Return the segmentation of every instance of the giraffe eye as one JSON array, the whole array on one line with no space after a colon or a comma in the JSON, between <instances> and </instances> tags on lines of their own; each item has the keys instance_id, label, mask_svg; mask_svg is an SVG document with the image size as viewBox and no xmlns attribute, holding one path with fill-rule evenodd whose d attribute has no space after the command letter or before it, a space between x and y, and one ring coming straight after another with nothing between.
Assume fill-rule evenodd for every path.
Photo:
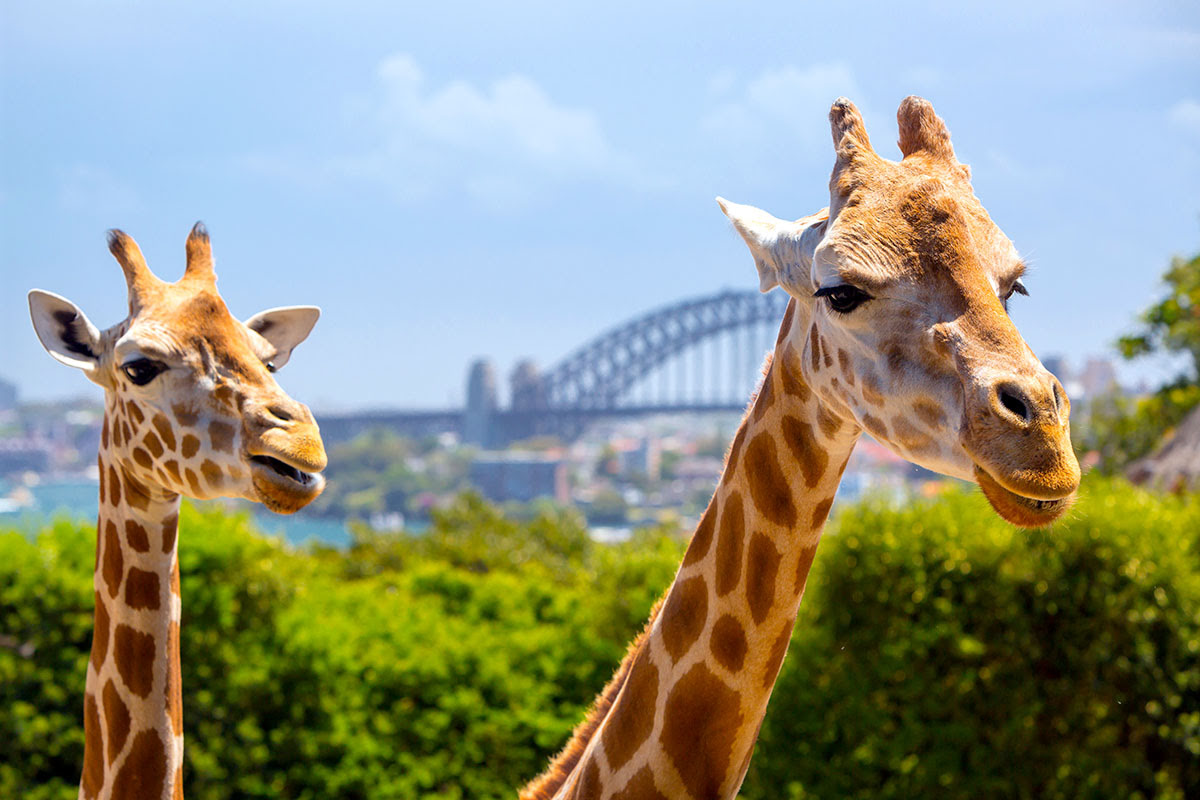
<instances>
[{"instance_id":1,"label":"giraffe eye","mask_svg":"<svg viewBox=\"0 0 1200 800\"><path fill-rule=\"evenodd\" d=\"M1020 278L1012 283L1008 292L1002 297L1002 303L1006 312L1008 311L1008 303L1013 294L1019 294L1027 297L1029 293Z\"/></svg>"},{"instance_id":2,"label":"giraffe eye","mask_svg":"<svg viewBox=\"0 0 1200 800\"><path fill-rule=\"evenodd\" d=\"M273 373L277 372L278 368L272 361L267 361L265 365L269 373Z\"/></svg>"},{"instance_id":3,"label":"giraffe eye","mask_svg":"<svg viewBox=\"0 0 1200 800\"><path fill-rule=\"evenodd\" d=\"M814 297L822 297L826 298L831 309L837 313L846 314L850 313L872 297L868 293L849 284L844 284L836 286L823 288L814 293Z\"/></svg>"},{"instance_id":4,"label":"giraffe eye","mask_svg":"<svg viewBox=\"0 0 1200 800\"><path fill-rule=\"evenodd\" d=\"M138 358L123 365L121 369L131 382L139 386L144 386L168 368L161 362L146 358Z\"/></svg>"}]
</instances>

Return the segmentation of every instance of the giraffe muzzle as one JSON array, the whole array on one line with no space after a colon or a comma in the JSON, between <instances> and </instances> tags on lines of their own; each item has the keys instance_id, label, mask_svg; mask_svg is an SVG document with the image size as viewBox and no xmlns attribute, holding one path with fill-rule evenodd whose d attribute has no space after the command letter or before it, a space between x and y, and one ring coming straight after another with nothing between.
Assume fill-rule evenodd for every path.
<instances>
[{"instance_id":1,"label":"giraffe muzzle","mask_svg":"<svg viewBox=\"0 0 1200 800\"><path fill-rule=\"evenodd\" d=\"M294 513L310 503L323 491L325 481L320 473L326 465L326 457L315 429L311 436L290 437L286 441L273 443L293 445L289 447L270 447L273 437L261 436L257 447L251 447L246 456L254 488L260 501L271 510L280 513Z\"/></svg>"},{"instance_id":2,"label":"giraffe muzzle","mask_svg":"<svg viewBox=\"0 0 1200 800\"><path fill-rule=\"evenodd\" d=\"M1064 514L1074 503L1076 495L1074 491L1065 496L1053 499L1040 499L1023 496L1004 487L988 472L977 465L975 469L975 478L986 498L998 514L1009 523L1022 527L1041 527L1052 523Z\"/></svg>"}]
</instances>

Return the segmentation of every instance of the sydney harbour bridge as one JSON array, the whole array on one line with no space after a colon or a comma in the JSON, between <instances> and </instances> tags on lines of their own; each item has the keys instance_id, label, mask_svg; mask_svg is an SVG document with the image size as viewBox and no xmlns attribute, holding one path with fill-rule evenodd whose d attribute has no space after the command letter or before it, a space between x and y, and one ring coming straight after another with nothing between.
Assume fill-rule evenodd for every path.
<instances>
[{"instance_id":1,"label":"sydney harbour bridge","mask_svg":"<svg viewBox=\"0 0 1200 800\"><path fill-rule=\"evenodd\" d=\"M343 441L369 429L384 428L410 436L455 431L466 441L490 448L545 434L573 440L593 421L658 414L742 411L758 380L762 360L772 346L789 297L785 292L728 291L660 307L603 332L542 373L532 361L520 361L509 376L508 405L500 405L494 368L488 360L478 360L469 367L465 409L401 410L320 416L321 433L329 442Z\"/></svg>"}]
</instances>

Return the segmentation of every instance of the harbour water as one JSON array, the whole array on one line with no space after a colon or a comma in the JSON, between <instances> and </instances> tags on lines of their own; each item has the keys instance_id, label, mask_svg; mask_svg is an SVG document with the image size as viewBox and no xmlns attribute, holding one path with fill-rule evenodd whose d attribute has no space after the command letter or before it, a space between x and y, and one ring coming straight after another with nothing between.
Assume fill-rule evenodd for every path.
<instances>
[{"instance_id":1,"label":"harbour water","mask_svg":"<svg viewBox=\"0 0 1200 800\"><path fill-rule=\"evenodd\" d=\"M93 525L98 512L98 482L83 479L45 480L31 486L0 486L0 528L14 527L29 532L35 531L56 517L86 520ZM307 514L303 511L293 515L283 516L260 510L247 503L234 503L234 507L250 509L258 527L265 535L276 537L281 536L291 543L299 545L312 541L336 547L347 546L350 541L350 532L344 521ZM213 501L225 506L230 505L225 501Z\"/></svg>"}]
</instances>

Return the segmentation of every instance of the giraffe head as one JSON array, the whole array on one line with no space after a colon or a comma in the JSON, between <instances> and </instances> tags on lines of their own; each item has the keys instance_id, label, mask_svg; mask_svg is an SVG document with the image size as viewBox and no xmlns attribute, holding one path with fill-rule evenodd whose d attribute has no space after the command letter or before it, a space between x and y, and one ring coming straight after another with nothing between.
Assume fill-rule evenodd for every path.
<instances>
[{"instance_id":1,"label":"giraffe head","mask_svg":"<svg viewBox=\"0 0 1200 800\"><path fill-rule=\"evenodd\" d=\"M310 409L287 396L271 374L286 363L294 347L306 338L320 313L316 307L291 307L266 310L242 322L233 317L218 294L208 234L199 222L186 240L186 272L177 283L165 283L151 272L134 240L119 230L109 231L109 248L123 269L128 286L129 314L124 321L101 333L77 306L61 296L35 289L28 294L33 324L44 347L60 362L77 368L106 391L107 410L101 445L130 479L146 489L198 498L241 497L262 503L275 512L291 513L305 506L322 491L326 455Z\"/></svg>"},{"instance_id":2,"label":"giraffe head","mask_svg":"<svg viewBox=\"0 0 1200 800\"><path fill-rule=\"evenodd\" d=\"M801 370L806 382L830 407L909 460L939 472L977 482L999 515L1018 525L1046 525L1068 509L1081 477L1069 438L1069 402L1059 382L1041 365L1006 313L1011 295L1027 293L1021 281L1025 266L1012 243L993 222L972 191L969 168L957 161L947 128L926 100L909 96L898 110L900 162L886 160L873 151L860 112L844 97L834 103L829 116L837 158L830 182L830 208L794 222L783 221L755 208L717 200L754 253L763 292L780 285L794 298L796 311L784 344L789 368Z\"/></svg>"}]
</instances>

